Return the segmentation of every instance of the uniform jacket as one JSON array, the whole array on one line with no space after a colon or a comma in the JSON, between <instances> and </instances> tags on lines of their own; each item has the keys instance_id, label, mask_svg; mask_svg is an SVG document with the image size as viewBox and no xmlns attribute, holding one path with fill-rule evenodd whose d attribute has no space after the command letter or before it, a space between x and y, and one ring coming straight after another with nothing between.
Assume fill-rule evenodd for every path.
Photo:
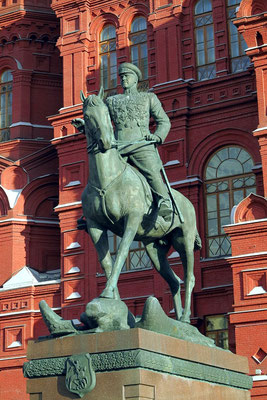
<instances>
[{"instance_id":1,"label":"uniform jacket","mask_svg":"<svg viewBox=\"0 0 267 400\"><path fill-rule=\"evenodd\" d=\"M155 93L137 92L133 94L121 94L108 97L106 101L110 114L110 115L115 127L115 138L123 145L130 143L128 146L123 148L121 152L125 154L128 153L130 154L139 148L138 144L132 144L134 142L142 140L147 133L149 133L149 126L150 118L152 117L156 125L156 130L154 134L160 137L162 143L164 141L170 129L170 123L169 119Z\"/></svg>"}]
</instances>

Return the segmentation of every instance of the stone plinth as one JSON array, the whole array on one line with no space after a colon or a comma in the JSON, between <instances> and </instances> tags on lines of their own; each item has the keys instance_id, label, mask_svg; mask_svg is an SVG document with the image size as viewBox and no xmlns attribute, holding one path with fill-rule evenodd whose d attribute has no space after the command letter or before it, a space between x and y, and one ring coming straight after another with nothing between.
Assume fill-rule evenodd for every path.
<instances>
[{"instance_id":1,"label":"stone plinth","mask_svg":"<svg viewBox=\"0 0 267 400\"><path fill-rule=\"evenodd\" d=\"M29 362L25 364L25 375L29 378L27 382L27 391L30 395L30 400L54 400L77 399L78 396L68 391L65 386L66 362L67 358L73 354L90 353L92 364L96 374L96 387L82 398L86 400L207 400L250 400L249 390L252 385L252 379L246 375L248 371L248 363L246 358L218 349L192 343L141 329L131 329L131 330L108 332L96 334L72 336L42 341L30 341L28 348L28 356Z\"/></svg>"}]
</instances>

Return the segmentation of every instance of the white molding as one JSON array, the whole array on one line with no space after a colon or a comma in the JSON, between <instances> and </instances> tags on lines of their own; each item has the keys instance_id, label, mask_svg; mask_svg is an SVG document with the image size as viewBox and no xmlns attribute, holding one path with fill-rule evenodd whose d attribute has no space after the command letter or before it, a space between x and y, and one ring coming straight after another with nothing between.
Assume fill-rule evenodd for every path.
<instances>
[{"instance_id":1,"label":"white molding","mask_svg":"<svg viewBox=\"0 0 267 400\"><path fill-rule=\"evenodd\" d=\"M21 356L11 357L0 358L0 361L12 360L19 359L23 359L27 358L26 354L25 356Z\"/></svg>"},{"instance_id":2,"label":"white molding","mask_svg":"<svg viewBox=\"0 0 267 400\"><path fill-rule=\"evenodd\" d=\"M265 130L267 130L267 126L265 127L257 128L257 129L252 132L254 133L255 132L259 132Z\"/></svg>"},{"instance_id":3,"label":"white molding","mask_svg":"<svg viewBox=\"0 0 267 400\"><path fill-rule=\"evenodd\" d=\"M60 284L61 283L61 279L55 279L57 280L52 280L40 282L32 283L26 283L20 286L8 287L0 288L0 293L14 290L23 289L28 287L45 286L49 285ZM0 315L1 317L1 313Z\"/></svg>"},{"instance_id":4,"label":"white molding","mask_svg":"<svg viewBox=\"0 0 267 400\"><path fill-rule=\"evenodd\" d=\"M72 187L76 186L81 185L81 182L78 180L74 181L70 181L67 185L63 186L66 188L68 187Z\"/></svg>"},{"instance_id":5,"label":"white molding","mask_svg":"<svg viewBox=\"0 0 267 400\"><path fill-rule=\"evenodd\" d=\"M69 109L83 105L83 103L79 103L69 106L60 108L59 111L61 111Z\"/></svg>"},{"instance_id":6,"label":"white molding","mask_svg":"<svg viewBox=\"0 0 267 400\"><path fill-rule=\"evenodd\" d=\"M180 163L180 161L176 159L177 160L172 160L167 162L167 163L164 164L164 167L176 165L179 165Z\"/></svg>"},{"instance_id":7,"label":"white molding","mask_svg":"<svg viewBox=\"0 0 267 400\"><path fill-rule=\"evenodd\" d=\"M181 184L194 182L198 182L202 183L202 180L200 178L194 177L195 178L190 178L183 180L172 182L170 182L171 187L172 186Z\"/></svg>"},{"instance_id":8,"label":"white molding","mask_svg":"<svg viewBox=\"0 0 267 400\"><path fill-rule=\"evenodd\" d=\"M72 274L81 272L80 268L78 266L74 266L70 268L66 273L67 274Z\"/></svg>"},{"instance_id":9,"label":"white molding","mask_svg":"<svg viewBox=\"0 0 267 400\"><path fill-rule=\"evenodd\" d=\"M66 250L77 249L77 248L81 248L81 244L80 246L79 242L73 242L68 246L67 245Z\"/></svg>"},{"instance_id":10,"label":"white molding","mask_svg":"<svg viewBox=\"0 0 267 400\"><path fill-rule=\"evenodd\" d=\"M73 299L77 299L82 297L80 293L76 291L77 292L73 292L65 299L68 300Z\"/></svg>"},{"instance_id":11,"label":"white molding","mask_svg":"<svg viewBox=\"0 0 267 400\"><path fill-rule=\"evenodd\" d=\"M233 284L224 284L226 285L221 285L208 287L204 287L200 290L208 290L220 288L231 287L233 287Z\"/></svg>"},{"instance_id":12,"label":"white molding","mask_svg":"<svg viewBox=\"0 0 267 400\"><path fill-rule=\"evenodd\" d=\"M0 220L0 223L11 222L31 222L44 224L48 224L59 225L59 223L58 221L40 220L35 219L17 218L10 218L6 219Z\"/></svg>"},{"instance_id":13,"label":"white molding","mask_svg":"<svg viewBox=\"0 0 267 400\"><path fill-rule=\"evenodd\" d=\"M167 84L180 82L181 83L187 82L183 79L181 78L177 78L179 79L164 82L157 84L155 84L152 88L152 89L155 88L163 86Z\"/></svg>"},{"instance_id":14,"label":"white molding","mask_svg":"<svg viewBox=\"0 0 267 400\"><path fill-rule=\"evenodd\" d=\"M15 57L14 59L15 61L19 70L22 70L23 69L22 65L19 60L18 61Z\"/></svg>"},{"instance_id":15,"label":"white molding","mask_svg":"<svg viewBox=\"0 0 267 400\"><path fill-rule=\"evenodd\" d=\"M252 47L245 49L245 53L246 52L250 50L260 49L266 47L267 47L267 44L263 44L263 45ZM260 13L259 15L261 15Z\"/></svg>"},{"instance_id":16,"label":"white molding","mask_svg":"<svg viewBox=\"0 0 267 400\"><path fill-rule=\"evenodd\" d=\"M144 295L132 297L127 297L121 298L122 301L131 300L139 299L143 299L147 298L146 299L152 296L156 296L155 295L154 293L150 294Z\"/></svg>"},{"instance_id":17,"label":"white molding","mask_svg":"<svg viewBox=\"0 0 267 400\"><path fill-rule=\"evenodd\" d=\"M229 260L230 259L234 260L235 259L246 257L256 256L267 255L267 251L263 251L263 252L250 253L241 255L234 256L230 256L226 258Z\"/></svg>"},{"instance_id":18,"label":"white molding","mask_svg":"<svg viewBox=\"0 0 267 400\"><path fill-rule=\"evenodd\" d=\"M49 129L53 129L54 128L50 125L45 125L33 124L29 122L20 121L20 122L13 123L10 125L10 129L11 128L18 126L27 126L35 128Z\"/></svg>"},{"instance_id":19,"label":"white molding","mask_svg":"<svg viewBox=\"0 0 267 400\"><path fill-rule=\"evenodd\" d=\"M82 134L79 132L80 133L68 134L64 136L61 136L51 139L51 142L59 140L62 140L67 138L77 136Z\"/></svg>"},{"instance_id":20,"label":"white molding","mask_svg":"<svg viewBox=\"0 0 267 400\"><path fill-rule=\"evenodd\" d=\"M61 208L73 206L77 205L81 205L83 203L80 201L75 202L62 204L59 205L54 208L55 210Z\"/></svg>"},{"instance_id":21,"label":"white molding","mask_svg":"<svg viewBox=\"0 0 267 400\"><path fill-rule=\"evenodd\" d=\"M223 227L240 226L248 224L259 223L263 222L267 222L267 218L262 218L264 219L258 219L247 221L231 224L225 225Z\"/></svg>"},{"instance_id":22,"label":"white molding","mask_svg":"<svg viewBox=\"0 0 267 400\"><path fill-rule=\"evenodd\" d=\"M256 286L246 295L250 296L255 295L260 295L265 294L267 293L263 287L261 286Z\"/></svg>"},{"instance_id":23,"label":"white molding","mask_svg":"<svg viewBox=\"0 0 267 400\"><path fill-rule=\"evenodd\" d=\"M21 345L23 344L19 341L14 341L8 346L6 347L9 348L15 348L23 346Z\"/></svg>"},{"instance_id":24,"label":"white molding","mask_svg":"<svg viewBox=\"0 0 267 400\"><path fill-rule=\"evenodd\" d=\"M262 311L260 312L264 311L267 311L267 308L262 308L260 309L254 309L239 311L228 312L227 314L234 314L249 313L255 312Z\"/></svg>"},{"instance_id":25,"label":"white molding","mask_svg":"<svg viewBox=\"0 0 267 400\"><path fill-rule=\"evenodd\" d=\"M11 276L3 285L0 291L12 289L16 289L24 287L29 287L36 286L42 284L46 285L59 280L60 276L60 269L44 272L40 272L30 267L25 266L20 269L17 273Z\"/></svg>"},{"instance_id":26,"label":"white molding","mask_svg":"<svg viewBox=\"0 0 267 400\"><path fill-rule=\"evenodd\" d=\"M263 381L267 380L267 375L255 375L257 376L252 376L253 382L256 381Z\"/></svg>"},{"instance_id":27,"label":"white molding","mask_svg":"<svg viewBox=\"0 0 267 400\"><path fill-rule=\"evenodd\" d=\"M30 313L38 313L42 312L38 309L38 310L31 309L29 310L21 311L5 313L0 313L0 317L11 316L18 315L22 315ZM61 307L58 307L54 308L50 308L54 311L57 311L62 309Z\"/></svg>"}]
</instances>

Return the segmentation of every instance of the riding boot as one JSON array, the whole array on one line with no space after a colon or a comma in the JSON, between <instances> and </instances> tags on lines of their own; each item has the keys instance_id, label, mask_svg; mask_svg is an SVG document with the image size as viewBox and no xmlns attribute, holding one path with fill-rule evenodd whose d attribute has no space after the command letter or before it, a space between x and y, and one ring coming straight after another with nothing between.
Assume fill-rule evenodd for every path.
<instances>
[{"instance_id":1,"label":"riding boot","mask_svg":"<svg viewBox=\"0 0 267 400\"><path fill-rule=\"evenodd\" d=\"M158 215L163 217L167 222L171 220L173 212L173 209L172 204L170 198L164 199L165 198L161 198L158 203L158 207L159 211L158 210Z\"/></svg>"},{"instance_id":2,"label":"riding boot","mask_svg":"<svg viewBox=\"0 0 267 400\"><path fill-rule=\"evenodd\" d=\"M162 180L160 174L158 178L151 181L149 183L155 195L158 209L158 215L164 218L167 222L171 221L173 214L173 206L166 187Z\"/></svg>"},{"instance_id":3,"label":"riding boot","mask_svg":"<svg viewBox=\"0 0 267 400\"><path fill-rule=\"evenodd\" d=\"M166 221L171 220L173 212L172 202L171 202L167 188L162 178L160 169L162 164L159 161L159 157L155 151L155 149L151 150L145 149L147 150L142 149L142 150L136 152L129 157L131 162L135 165L144 176L149 184L156 199L156 203L158 207L158 215L162 216Z\"/></svg>"}]
</instances>

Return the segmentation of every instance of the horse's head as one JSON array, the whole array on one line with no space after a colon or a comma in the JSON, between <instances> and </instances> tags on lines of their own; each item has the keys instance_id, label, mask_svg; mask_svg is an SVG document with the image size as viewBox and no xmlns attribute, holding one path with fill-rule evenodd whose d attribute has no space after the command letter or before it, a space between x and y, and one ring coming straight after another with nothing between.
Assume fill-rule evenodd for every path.
<instances>
[{"instance_id":1,"label":"horse's head","mask_svg":"<svg viewBox=\"0 0 267 400\"><path fill-rule=\"evenodd\" d=\"M112 145L112 141L114 137L112 124L110 118L109 112L107 107L103 101L103 97L104 91L102 87L97 95L91 95L86 98L81 90L81 99L83 103L83 112L85 124L85 131L87 136L91 143L96 143L100 151L104 152L110 149Z\"/></svg>"}]
</instances>

